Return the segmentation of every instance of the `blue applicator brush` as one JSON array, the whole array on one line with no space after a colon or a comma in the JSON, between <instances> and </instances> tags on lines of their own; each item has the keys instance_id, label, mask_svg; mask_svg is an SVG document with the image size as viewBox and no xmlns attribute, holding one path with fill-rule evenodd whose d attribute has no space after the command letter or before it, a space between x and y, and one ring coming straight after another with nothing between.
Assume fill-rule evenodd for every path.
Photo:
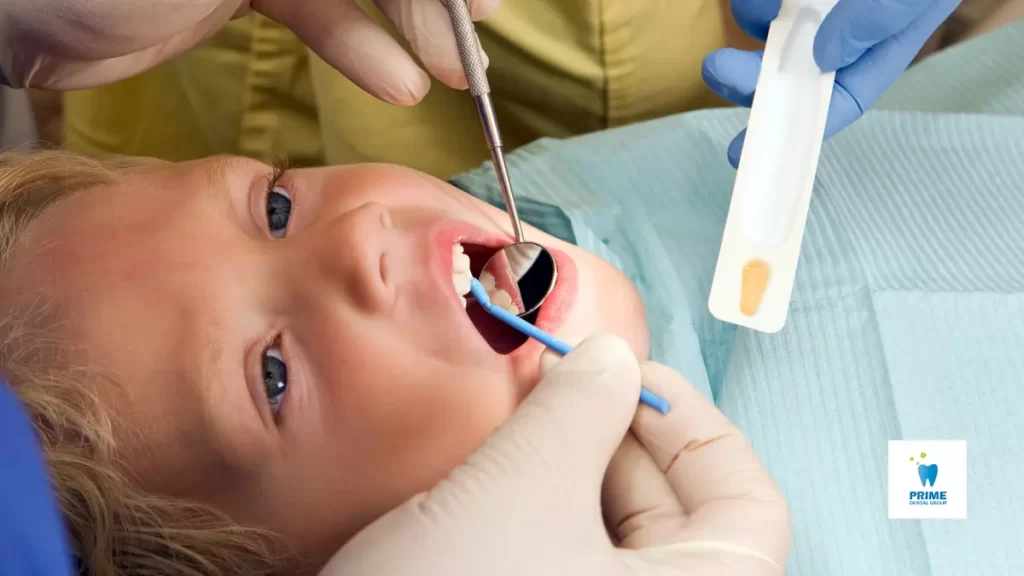
<instances>
[{"instance_id":1,"label":"blue applicator brush","mask_svg":"<svg viewBox=\"0 0 1024 576\"><path fill-rule=\"evenodd\" d=\"M539 341L546 346L564 356L572 350L571 346L543 331L530 323L500 307L492 305L485 290L477 279L473 278L471 282L471 293L479 304L491 315L527 336ZM643 387L640 396L640 402L663 414L667 414L671 410L668 401Z\"/></svg>"}]
</instances>

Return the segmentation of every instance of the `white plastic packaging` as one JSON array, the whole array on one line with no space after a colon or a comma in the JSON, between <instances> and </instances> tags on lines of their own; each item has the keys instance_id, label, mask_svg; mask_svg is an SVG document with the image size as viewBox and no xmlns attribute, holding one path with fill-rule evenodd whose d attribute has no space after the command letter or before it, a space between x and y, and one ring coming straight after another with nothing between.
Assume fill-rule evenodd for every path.
<instances>
[{"instance_id":1,"label":"white plastic packaging","mask_svg":"<svg viewBox=\"0 0 1024 576\"><path fill-rule=\"evenodd\" d=\"M779 15L770 25L759 76L709 299L709 310L717 319L771 334L782 329L786 321L834 82L834 73L823 73L813 59L814 34L837 0L784 0Z\"/></svg>"}]
</instances>

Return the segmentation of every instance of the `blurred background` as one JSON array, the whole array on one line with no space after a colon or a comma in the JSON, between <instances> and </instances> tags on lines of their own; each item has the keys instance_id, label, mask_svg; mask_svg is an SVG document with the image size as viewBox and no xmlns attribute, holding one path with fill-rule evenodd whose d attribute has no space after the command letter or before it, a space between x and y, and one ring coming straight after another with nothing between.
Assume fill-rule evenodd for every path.
<instances>
[{"instance_id":1,"label":"blurred background","mask_svg":"<svg viewBox=\"0 0 1024 576\"><path fill-rule=\"evenodd\" d=\"M28 144L40 144L50 146L62 146L65 141L64 95L38 90L14 90L0 86L0 149L7 149ZM932 37L918 56L918 60L946 47L978 35L1015 19L1024 18L1024 0L963 0L959 9ZM729 45L740 48L749 49L758 47L758 43L746 37L732 22L727 8L728 0L723 0L723 24Z\"/></svg>"}]
</instances>

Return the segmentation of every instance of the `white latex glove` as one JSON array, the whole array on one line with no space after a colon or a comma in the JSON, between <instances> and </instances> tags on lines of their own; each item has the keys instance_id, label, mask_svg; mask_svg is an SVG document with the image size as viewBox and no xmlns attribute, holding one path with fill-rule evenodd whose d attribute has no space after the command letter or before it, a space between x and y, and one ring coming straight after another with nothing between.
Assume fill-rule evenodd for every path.
<instances>
[{"instance_id":1,"label":"white latex glove","mask_svg":"<svg viewBox=\"0 0 1024 576\"><path fill-rule=\"evenodd\" d=\"M747 576L781 574L789 546L789 523L786 505L747 441L718 411L676 373L654 363L642 366L644 385L671 401L672 413L666 417L638 404L642 372L626 343L611 336L597 336L585 341L550 371L513 417L479 450L430 492L418 495L369 526L342 548L321 572L321 576L524 575L539 576L657 574L733 574ZM634 435L626 436L632 420Z\"/></svg>"},{"instance_id":2,"label":"white latex glove","mask_svg":"<svg viewBox=\"0 0 1024 576\"><path fill-rule=\"evenodd\" d=\"M355 0L0 0L0 81L14 87L32 86L60 90L87 88L130 77L182 53L215 34L229 20L255 10L288 27L315 52L366 91L386 101L406 105L417 103L429 89L430 79L401 46L363 12ZM444 0L374 0L376 5L392 21L433 76L456 89L467 85ZM484 19L498 8L500 0L466 0L474 20Z\"/></svg>"}]
</instances>

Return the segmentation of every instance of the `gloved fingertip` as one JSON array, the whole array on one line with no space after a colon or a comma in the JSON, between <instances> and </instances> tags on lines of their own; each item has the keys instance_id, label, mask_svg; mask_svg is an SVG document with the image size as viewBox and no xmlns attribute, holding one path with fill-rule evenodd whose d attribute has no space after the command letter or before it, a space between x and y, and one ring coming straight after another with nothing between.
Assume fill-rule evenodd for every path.
<instances>
[{"instance_id":1,"label":"gloved fingertip","mask_svg":"<svg viewBox=\"0 0 1024 576\"><path fill-rule=\"evenodd\" d=\"M816 64L824 73L834 72L856 62L864 53L864 49L857 50L851 43L842 41L842 37L823 26L815 36L813 44L813 52Z\"/></svg>"},{"instance_id":2,"label":"gloved fingertip","mask_svg":"<svg viewBox=\"0 0 1024 576\"><path fill-rule=\"evenodd\" d=\"M781 0L731 0L730 7L734 20L741 30L750 36L762 42L766 40L770 23L778 16L781 8Z\"/></svg>"},{"instance_id":3,"label":"gloved fingertip","mask_svg":"<svg viewBox=\"0 0 1024 576\"><path fill-rule=\"evenodd\" d=\"M415 73L406 79L401 90L398 90L393 93L382 96L385 101L400 106L412 106L418 104L426 95L429 91L431 82L429 75L417 67Z\"/></svg>"},{"instance_id":4,"label":"gloved fingertip","mask_svg":"<svg viewBox=\"0 0 1024 576\"><path fill-rule=\"evenodd\" d=\"M862 116L865 111L864 107L851 92L847 90L843 84L837 80L834 86L823 138L826 140L843 130Z\"/></svg>"},{"instance_id":5,"label":"gloved fingertip","mask_svg":"<svg viewBox=\"0 0 1024 576\"><path fill-rule=\"evenodd\" d=\"M541 376L542 377L549 373L559 362L562 357L556 352L547 348L541 355L539 362L539 368Z\"/></svg>"},{"instance_id":6,"label":"gloved fingertip","mask_svg":"<svg viewBox=\"0 0 1024 576\"><path fill-rule=\"evenodd\" d=\"M578 494L596 503L599 497L600 481L616 448L620 445L636 414L641 385L640 365L627 342L617 337L603 334L590 337L571 350L564 358L542 359L541 363L555 363L498 433L496 442L516 451L521 464L536 466L555 474L592 479L581 483L588 492Z\"/></svg>"},{"instance_id":7,"label":"gloved fingertip","mask_svg":"<svg viewBox=\"0 0 1024 576\"><path fill-rule=\"evenodd\" d=\"M469 86L465 70L457 59L455 62L436 62L427 65L431 75L446 86L455 90L466 90Z\"/></svg>"},{"instance_id":8,"label":"gloved fingertip","mask_svg":"<svg viewBox=\"0 0 1024 576\"><path fill-rule=\"evenodd\" d=\"M719 97L738 106L748 107L752 105L753 98L760 72L763 53L759 51L746 51L729 48L724 48L713 52L707 55L702 64L702 77L707 86Z\"/></svg>"},{"instance_id":9,"label":"gloved fingertip","mask_svg":"<svg viewBox=\"0 0 1024 576\"><path fill-rule=\"evenodd\" d=\"M739 163L744 143L746 130L743 130L737 135L729 145L727 153L729 161L733 168L738 168Z\"/></svg>"},{"instance_id":10,"label":"gloved fingertip","mask_svg":"<svg viewBox=\"0 0 1024 576\"><path fill-rule=\"evenodd\" d=\"M728 62L742 51L732 48L721 48L708 53L704 58L702 62L702 78L706 81L721 82L724 76L728 76ZM722 73L725 68L725 74Z\"/></svg>"},{"instance_id":11,"label":"gloved fingertip","mask_svg":"<svg viewBox=\"0 0 1024 576\"><path fill-rule=\"evenodd\" d=\"M540 364L540 370L542 376L546 374L558 364L563 358L560 354L551 349L545 349L539 360ZM584 338L574 335L559 334L559 338L568 345L571 349L575 350L584 340Z\"/></svg>"},{"instance_id":12,"label":"gloved fingertip","mask_svg":"<svg viewBox=\"0 0 1024 576\"><path fill-rule=\"evenodd\" d=\"M566 341L574 348L569 354L588 363L595 357L600 357L602 361L612 364L619 362L637 362L632 349L624 339L614 334L606 333L593 335L583 339L577 338L567 338Z\"/></svg>"},{"instance_id":13,"label":"gloved fingertip","mask_svg":"<svg viewBox=\"0 0 1024 576\"><path fill-rule=\"evenodd\" d=\"M825 35L821 34L819 29L819 32L815 37L813 44L813 53L815 61L819 68L824 72L831 72L837 70L836 61L838 58L838 49L835 41Z\"/></svg>"},{"instance_id":14,"label":"gloved fingertip","mask_svg":"<svg viewBox=\"0 0 1024 576\"><path fill-rule=\"evenodd\" d=\"M440 78L445 85L453 89L463 91L468 90L469 87L468 80L464 74L460 73L449 76L443 79Z\"/></svg>"},{"instance_id":15,"label":"gloved fingertip","mask_svg":"<svg viewBox=\"0 0 1024 576\"><path fill-rule=\"evenodd\" d=\"M717 82L716 68L720 50L716 50L706 55L702 60L701 75L705 83L710 85Z\"/></svg>"},{"instance_id":16,"label":"gloved fingertip","mask_svg":"<svg viewBox=\"0 0 1024 576\"><path fill-rule=\"evenodd\" d=\"M472 20L479 21L490 17L500 6L500 0L468 0L468 6Z\"/></svg>"}]
</instances>

